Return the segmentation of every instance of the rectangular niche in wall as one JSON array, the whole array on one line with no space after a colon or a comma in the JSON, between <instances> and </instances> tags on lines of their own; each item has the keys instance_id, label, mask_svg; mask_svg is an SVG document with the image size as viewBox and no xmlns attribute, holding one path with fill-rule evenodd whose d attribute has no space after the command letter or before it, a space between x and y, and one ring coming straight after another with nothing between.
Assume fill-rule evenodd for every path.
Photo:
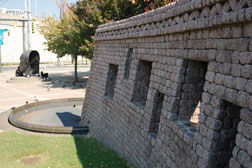
<instances>
[{"instance_id":1,"label":"rectangular niche in wall","mask_svg":"<svg viewBox=\"0 0 252 168\"><path fill-rule=\"evenodd\" d=\"M149 130L149 134L154 135L154 136L157 135L159 127L160 120L162 108L163 107L164 95L163 93L159 92L158 91L155 95L154 99L154 103L151 119Z\"/></svg>"},{"instance_id":2,"label":"rectangular niche in wall","mask_svg":"<svg viewBox=\"0 0 252 168\"><path fill-rule=\"evenodd\" d=\"M146 103L148 91L149 89L150 78L152 67L152 62L140 60L137 67L137 71L135 80L135 84L134 86L132 99L131 101L141 108L144 108Z\"/></svg>"},{"instance_id":3,"label":"rectangular niche in wall","mask_svg":"<svg viewBox=\"0 0 252 168\"><path fill-rule=\"evenodd\" d=\"M129 74L131 65L132 56L133 52L133 48L129 48L128 51L126 60L125 64L124 75L124 79L128 79L129 78Z\"/></svg>"},{"instance_id":4,"label":"rectangular niche in wall","mask_svg":"<svg viewBox=\"0 0 252 168\"><path fill-rule=\"evenodd\" d=\"M182 94L179 109L179 120L189 120L193 123L191 124L194 125L198 122L198 116L200 112L200 103L202 95L204 83L205 83L205 77L207 70L208 62L199 61L191 60L186 60L185 71L184 78L184 82L182 86Z\"/></svg>"},{"instance_id":5,"label":"rectangular niche in wall","mask_svg":"<svg viewBox=\"0 0 252 168\"><path fill-rule=\"evenodd\" d=\"M114 92L116 81L118 69L118 65L110 64L109 63L109 68L107 77L106 84L105 96L108 98L113 99L114 95Z\"/></svg>"},{"instance_id":6,"label":"rectangular niche in wall","mask_svg":"<svg viewBox=\"0 0 252 168\"><path fill-rule=\"evenodd\" d=\"M223 124L222 123L222 128L219 132L220 134L219 140L214 143L217 143L218 148L216 152L217 156L217 164L216 168L224 168L228 167L230 159L231 159L232 155L233 148L236 146L235 141L238 133L237 129L240 121L240 115L241 107L223 100L221 104L220 110L223 112L223 119L221 120Z\"/></svg>"}]
</instances>

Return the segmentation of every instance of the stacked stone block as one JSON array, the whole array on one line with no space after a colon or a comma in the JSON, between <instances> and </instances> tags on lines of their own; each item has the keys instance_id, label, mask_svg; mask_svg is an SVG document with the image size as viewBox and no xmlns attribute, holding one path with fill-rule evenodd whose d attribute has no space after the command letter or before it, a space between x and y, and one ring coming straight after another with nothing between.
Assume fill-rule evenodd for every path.
<instances>
[{"instance_id":1,"label":"stacked stone block","mask_svg":"<svg viewBox=\"0 0 252 168\"><path fill-rule=\"evenodd\" d=\"M216 168L220 167L241 168L248 168L252 167L252 49L252 4L250 0L178 0L177 2L153 11L120 21L100 26L96 32L96 43L83 111L81 124L89 126L91 134L107 146L113 149L132 163L135 167L144 168ZM156 96L159 92L164 95L157 134L153 136L149 133L153 112L156 107ZM144 98L145 106L140 106L133 102L135 96L142 92L136 92L137 85L142 86L138 73L150 75L149 79L148 90ZM118 66L113 99L106 98L105 94L109 68L111 64ZM199 121L194 128L189 121L198 101L200 101L200 108ZM143 71L138 67L144 62L151 62L151 71ZM129 66L126 64L130 49L132 52ZM125 78L126 65L129 67L128 77ZM145 82L144 88L148 87Z\"/></svg>"}]
</instances>

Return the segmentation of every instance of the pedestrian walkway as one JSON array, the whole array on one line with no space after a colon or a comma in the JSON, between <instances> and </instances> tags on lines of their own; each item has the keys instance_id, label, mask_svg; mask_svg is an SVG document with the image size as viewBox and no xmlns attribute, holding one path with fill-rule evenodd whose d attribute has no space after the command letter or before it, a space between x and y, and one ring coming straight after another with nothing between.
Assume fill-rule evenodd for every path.
<instances>
[{"instance_id":1,"label":"pedestrian walkway","mask_svg":"<svg viewBox=\"0 0 252 168\"><path fill-rule=\"evenodd\" d=\"M87 82L89 72L90 68L89 66L78 66L78 74L80 83L73 83L74 75L73 77L74 71L73 73L74 67L72 66L64 66L58 67L51 65L41 65L41 69L49 73L49 77L51 77L53 81L42 82L42 81L31 83L7 83L6 81L13 77L14 77L16 67L3 67L3 71L0 75L0 113L1 113L13 107L17 107L25 104L34 102L38 101L54 99L65 98L79 98L77 97L83 98L85 95L85 89Z\"/></svg>"}]
</instances>

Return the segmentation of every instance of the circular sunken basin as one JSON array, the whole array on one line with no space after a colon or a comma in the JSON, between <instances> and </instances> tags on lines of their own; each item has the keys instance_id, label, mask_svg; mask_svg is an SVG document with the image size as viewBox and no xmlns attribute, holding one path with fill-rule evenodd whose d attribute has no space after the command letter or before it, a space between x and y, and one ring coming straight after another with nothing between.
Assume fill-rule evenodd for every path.
<instances>
[{"instance_id":1,"label":"circular sunken basin","mask_svg":"<svg viewBox=\"0 0 252 168\"><path fill-rule=\"evenodd\" d=\"M60 99L44 101L37 102L25 105L17 108L12 111L9 116L9 122L13 125L19 128L32 131L50 133L60 133L67 134L84 133L88 133L88 127L80 127L79 125L81 112L84 99L80 98L69 98L67 99Z\"/></svg>"}]
</instances>

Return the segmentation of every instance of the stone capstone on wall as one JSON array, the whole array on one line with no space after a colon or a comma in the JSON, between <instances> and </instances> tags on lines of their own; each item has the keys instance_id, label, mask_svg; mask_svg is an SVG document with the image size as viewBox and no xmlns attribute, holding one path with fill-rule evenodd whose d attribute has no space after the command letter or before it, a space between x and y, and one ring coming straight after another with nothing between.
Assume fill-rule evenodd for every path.
<instances>
[{"instance_id":1,"label":"stone capstone on wall","mask_svg":"<svg viewBox=\"0 0 252 168\"><path fill-rule=\"evenodd\" d=\"M134 167L141 168L252 168L252 0L178 0L177 2L149 12L127 19L99 26L96 32L96 42L89 80L83 110L81 124L89 126L91 134L106 145L113 149L129 161Z\"/></svg>"}]
</instances>

